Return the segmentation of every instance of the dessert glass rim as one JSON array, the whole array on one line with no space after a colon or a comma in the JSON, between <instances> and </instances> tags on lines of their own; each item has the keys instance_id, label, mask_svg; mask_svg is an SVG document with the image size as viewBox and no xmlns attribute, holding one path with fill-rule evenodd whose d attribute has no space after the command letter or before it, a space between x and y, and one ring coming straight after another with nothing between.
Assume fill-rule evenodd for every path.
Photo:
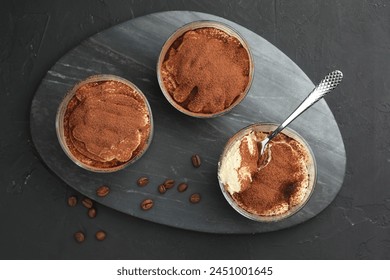
<instances>
[{"instance_id":1,"label":"dessert glass rim","mask_svg":"<svg viewBox=\"0 0 390 280\"><path fill-rule=\"evenodd\" d=\"M250 89L253 81L255 68L254 67L254 60L248 43L240 33L230 26L228 24L213 20L197 20L184 24L173 32L164 43L160 52L157 62L157 68L156 68L158 83L163 94L169 103L177 110L189 116L199 118L214 118L226 114L239 104L240 102L244 100ZM165 87L160 71L166 56L166 54L172 45L180 36L189 31L207 27L216 28L239 40L239 41L247 52L249 59L249 80L245 89L235 101L227 108L221 111L214 113L199 113L193 112L181 106L174 100Z\"/></svg>"},{"instance_id":2,"label":"dessert glass rim","mask_svg":"<svg viewBox=\"0 0 390 280\"><path fill-rule=\"evenodd\" d=\"M269 122L258 122L247 126L241 129L231 136L225 145L218 162L218 168L217 172L218 182L223 195L233 209L243 216L254 221L267 223L274 222L278 222L286 219L300 212L309 201L313 193L317 183L317 166L314 154L310 146L304 138L297 132L289 127L287 127L281 132L302 144L308 153L308 163L307 165L309 173L309 184L308 189L301 203L291 208L282 214L270 216L263 216L251 213L239 206L226 189L220 177L220 171L223 159L235 141L241 138L249 132L252 131L267 132L271 132L277 128L280 124Z\"/></svg>"},{"instance_id":3,"label":"dessert glass rim","mask_svg":"<svg viewBox=\"0 0 390 280\"><path fill-rule=\"evenodd\" d=\"M87 76L72 86L64 95L58 107L55 121L56 133L58 141L62 149L71 161L80 167L86 170L98 173L108 173L121 170L137 161L148 149L152 141L154 130L153 117L150 105L144 93L134 84L125 78L111 74L97 74L95 75ZM102 168L96 167L83 163L74 156L66 143L64 135L64 116L69 102L75 94L78 88L86 84L96 82L103 82L105 81L114 81L122 83L132 88L140 95L144 102L148 111L150 126L149 136L142 150L134 157L122 164L107 168Z\"/></svg>"}]
</instances>

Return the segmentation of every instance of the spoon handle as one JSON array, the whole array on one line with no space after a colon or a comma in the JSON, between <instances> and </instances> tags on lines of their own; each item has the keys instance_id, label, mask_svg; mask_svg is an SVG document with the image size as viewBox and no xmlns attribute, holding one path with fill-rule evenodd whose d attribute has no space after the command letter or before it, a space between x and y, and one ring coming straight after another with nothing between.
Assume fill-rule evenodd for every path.
<instances>
[{"instance_id":1,"label":"spoon handle","mask_svg":"<svg viewBox=\"0 0 390 280\"><path fill-rule=\"evenodd\" d=\"M326 95L326 94L330 92L337 87L338 83L339 85L342 80L343 76L342 71L336 70L327 75L312 91L305 99L293 112L283 123L268 136L268 142L273 138L288 125L301 114L311 106Z\"/></svg>"}]
</instances>

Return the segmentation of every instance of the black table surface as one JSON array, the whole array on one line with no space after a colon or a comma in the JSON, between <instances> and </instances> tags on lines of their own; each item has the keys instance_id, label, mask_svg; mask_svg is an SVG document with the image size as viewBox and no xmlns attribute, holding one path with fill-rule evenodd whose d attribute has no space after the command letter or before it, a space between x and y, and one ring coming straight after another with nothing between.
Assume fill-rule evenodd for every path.
<instances>
[{"instance_id":1,"label":"black table surface","mask_svg":"<svg viewBox=\"0 0 390 280\"><path fill-rule=\"evenodd\" d=\"M307 1L221 1L136 1L97 1L22 0L4 2L0 11L0 185L0 259L264 259L390 259L390 33L390 4L384 0ZM340 128L347 152L347 167L343 187L331 205L314 218L295 227L274 232L249 235L225 235L201 233L164 226L130 216L97 204L97 218L89 219L85 209L80 203L74 208L67 206L66 199L73 194L83 197L64 183L44 164L31 141L30 128L30 109L33 96L42 79L55 62L68 51L93 34L130 19L156 12L170 10L192 10L216 15L238 23L265 38L286 54L316 83L330 70L339 69L344 72L344 80L337 93L326 98ZM77 244L73 239L73 233L79 230L85 231L87 238L83 244ZM94 235L97 230L107 231L107 239L102 242L95 240Z\"/></svg>"}]
</instances>

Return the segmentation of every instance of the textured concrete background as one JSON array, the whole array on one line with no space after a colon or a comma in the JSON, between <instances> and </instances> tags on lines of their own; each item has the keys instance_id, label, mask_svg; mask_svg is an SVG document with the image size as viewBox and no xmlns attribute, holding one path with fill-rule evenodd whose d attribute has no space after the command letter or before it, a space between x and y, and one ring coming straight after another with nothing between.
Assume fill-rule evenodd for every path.
<instances>
[{"instance_id":1,"label":"textured concrete background","mask_svg":"<svg viewBox=\"0 0 390 280\"><path fill-rule=\"evenodd\" d=\"M44 0L30 1L17 0L3 2L0 14L0 199L0 259L144 259L171 258L184 259L197 258L302 259L390 259L390 26L390 2L385 0L275 1L90 1L54 1ZM59 58L86 38L117 23L150 13L167 10L192 10L218 15L242 25L268 40L295 61L315 83L329 71L339 67L346 75L337 95L327 96L327 101L340 127L347 151L347 171L343 187L337 198L327 209L311 220L294 228L271 233L251 235L224 235L204 234L166 227L131 217L99 205L97 218L90 220L81 205L70 209L66 204L66 197L74 192L44 166L31 141L29 126L29 116L32 97L45 73ZM71 234L80 229L87 233L87 240L81 245L75 243ZM97 242L92 236L100 228L109 233L105 242Z\"/></svg>"}]
</instances>

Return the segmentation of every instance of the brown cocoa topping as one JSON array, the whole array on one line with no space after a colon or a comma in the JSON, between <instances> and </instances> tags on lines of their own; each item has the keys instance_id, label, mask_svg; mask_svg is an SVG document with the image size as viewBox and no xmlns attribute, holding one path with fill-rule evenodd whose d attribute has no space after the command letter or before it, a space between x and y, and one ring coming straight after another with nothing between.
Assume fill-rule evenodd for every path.
<instances>
[{"instance_id":1,"label":"brown cocoa topping","mask_svg":"<svg viewBox=\"0 0 390 280\"><path fill-rule=\"evenodd\" d=\"M249 56L247 51L237 38L229 35L223 31L216 28L211 28L207 27L188 31L176 40L169 49L163 63L161 71L164 85L171 96L179 105L190 111L197 113L217 113L231 106L245 90L249 81Z\"/></svg>"},{"instance_id":2,"label":"brown cocoa topping","mask_svg":"<svg viewBox=\"0 0 390 280\"><path fill-rule=\"evenodd\" d=\"M104 81L100 82L91 82L81 86L77 89L75 94L68 104L64 119L64 133L67 145L74 156L80 161L90 166L100 168L108 168L121 165L129 161L140 153L144 148L148 140L150 131L150 118L147 106L143 98L139 93L129 86L117 81Z\"/></svg>"},{"instance_id":3,"label":"brown cocoa topping","mask_svg":"<svg viewBox=\"0 0 390 280\"><path fill-rule=\"evenodd\" d=\"M242 159L241 168L246 168L251 174L250 178L241 179L241 191L233 194L233 197L240 206L249 212L261 215L269 215L278 214L282 205L287 205L286 211L291 207L301 203L298 192L303 188L303 182L307 179L307 175L306 165L302 163L307 161L307 153L303 146L293 139L284 134L280 134L269 143L270 155L271 158L265 165L263 160L259 162L259 150L255 145L255 151L252 155L249 151L247 140L242 141L240 147L240 152Z\"/></svg>"}]
</instances>

